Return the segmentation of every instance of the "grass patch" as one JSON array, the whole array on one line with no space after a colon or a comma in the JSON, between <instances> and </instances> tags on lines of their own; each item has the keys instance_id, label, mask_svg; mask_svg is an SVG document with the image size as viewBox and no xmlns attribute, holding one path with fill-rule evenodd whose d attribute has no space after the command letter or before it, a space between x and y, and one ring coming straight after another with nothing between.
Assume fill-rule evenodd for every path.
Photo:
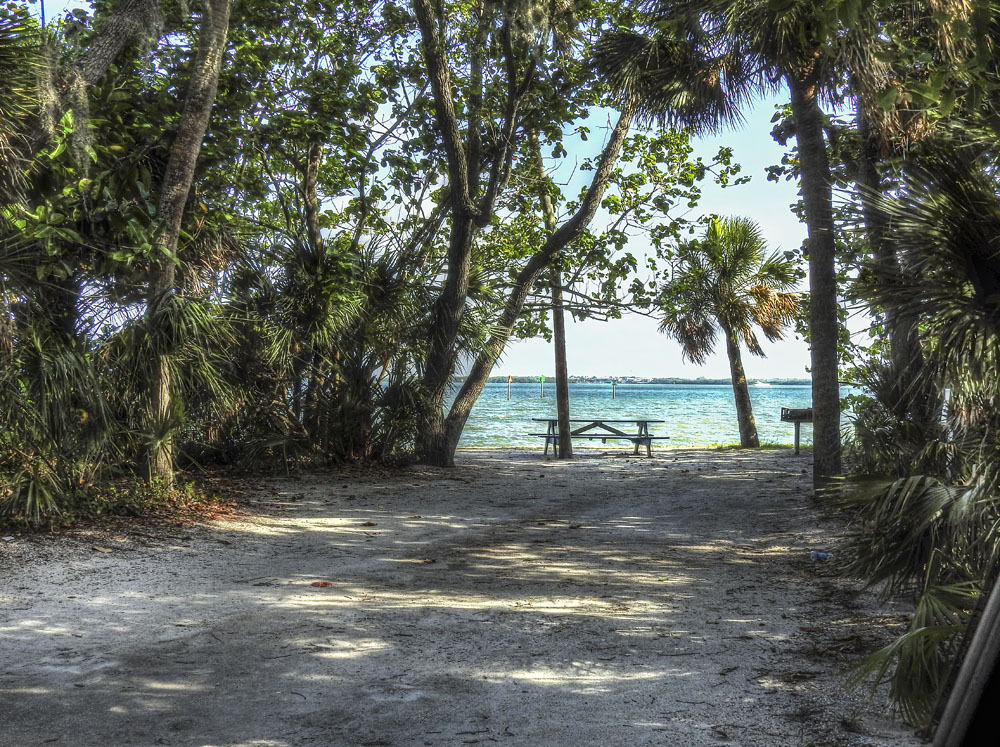
<instances>
[{"instance_id":1,"label":"grass patch","mask_svg":"<svg viewBox=\"0 0 1000 747\"><path fill-rule=\"evenodd\" d=\"M761 450L759 451L774 450L793 449L794 445L790 443L769 442L765 442L755 449L749 449L737 443L719 444L713 444L707 447L722 451L733 450ZM800 445L800 449L807 448L811 448L811 445Z\"/></svg>"}]
</instances>

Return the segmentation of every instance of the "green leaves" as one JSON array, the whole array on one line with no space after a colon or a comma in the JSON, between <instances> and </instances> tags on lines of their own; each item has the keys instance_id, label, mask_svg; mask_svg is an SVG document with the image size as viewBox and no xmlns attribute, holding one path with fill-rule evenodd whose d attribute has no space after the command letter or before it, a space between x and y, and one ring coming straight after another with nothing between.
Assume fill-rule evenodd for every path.
<instances>
[{"instance_id":1,"label":"green leaves","mask_svg":"<svg viewBox=\"0 0 1000 747\"><path fill-rule=\"evenodd\" d=\"M880 107L886 110L892 109L895 105L900 96L901 91L897 85L890 85L878 96L877 100Z\"/></svg>"}]
</instances>

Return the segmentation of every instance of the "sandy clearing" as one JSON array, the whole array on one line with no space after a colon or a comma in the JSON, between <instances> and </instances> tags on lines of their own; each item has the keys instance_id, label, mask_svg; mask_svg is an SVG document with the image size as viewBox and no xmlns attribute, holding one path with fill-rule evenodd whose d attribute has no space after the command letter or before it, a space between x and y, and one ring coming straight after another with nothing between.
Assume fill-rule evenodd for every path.
<instances>
[{"instance_id":1,"label":"sandy clearing","mask_svg":"<svg viewBox=\"0 0 1000 747\"><path fill-rule=\"evenodd\" d=\"M102 553L86 534L55 542L34 537L0 544L0 746L39 745L465 745L916 745L919 741L875 704L840 690L844 662L883 641L904 610L884 608L827 575L826 567L809 561L810 550L827 548L837 523L820 517L809 496L808 453L660 449L650 460L619 451L584 450L570 463L542 459L540 451L463 451L453 471L416 466L392 476L261 479L248 517L154 537L141 532L101 539Z\"/></svg>"}]
</instances>

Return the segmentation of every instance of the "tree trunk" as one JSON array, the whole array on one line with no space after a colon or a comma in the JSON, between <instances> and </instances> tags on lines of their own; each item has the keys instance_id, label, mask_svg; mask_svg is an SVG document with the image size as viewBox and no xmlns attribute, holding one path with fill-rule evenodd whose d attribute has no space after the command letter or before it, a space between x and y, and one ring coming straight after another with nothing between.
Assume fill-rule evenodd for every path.
<instances>
[{"instance_id":1,"label":"tree trunk","mask_svg":"<svg viewBox=\"0 0 1000 747\"><path fill-rule=\"evenodd\" d=\"M878 201L883 192L880 150L876 135L862 109L857 116L861 145L857 179L870 252L878 283L882 291L900 287L902 273L898 259L887 236L888 220ZM890 360L899 383L898 390L902 405L901 409L918 422L927 424L934 420L935 408L928 405L922 381L923 357L915 318L900 312L890 304L884 307L885 325L890 347Z\"/></svg>"},{"instance_id":2,"label":"tree trunk","mask_svg":"<svg viewBox=\"0 0 1000 747\"><path fill-rule=\"evenodd\" d=\"M138 46L143 52L155 46L163 30L163 20L159 0L120 0L112 10L97 15L95 19L95 31L80 54L64 68L51 61L53 68L45 74L52 74L53 100L43 102L45 111L32 114L27 118L24 133L27 138L27 147L32 152L37 152L52 133L52 128L66 112L86 98L86 90L98 82L129 45Z\"/></svg>"},{"instance_id":3,"label":"tree trunk","mask_svg":"<svg viewBox=\"0 0 1000 747\"><path fill-rule=\"evenodd\" d=\"M175 259L186 204L194 178L195 167L216 95L220 70L225 52L230 10L230 0L204 0L196 57L177 130L171 149L162 183L159 210L162 227L157 243L161 257L159 269L151 281L147 310L148 317L153 320L153 329L164 322L162 318L175 292ZM173 480L174 447L170 431L175 407L173 381L168 353L158 346L161 351L154 362L154 375L150 411L150 423L153 436L145 467L147 479L156 478L171 486Z\"/></svg>"},{"instance_id":4,"label":"tree trunk","mask_svg":"<svg viewBox=\"0 0 1000 747\"><path fill-rule=\"evenodd\" d=\"M89 42L84 53L72 64L86 86L96 84L126 46L137 41L144 42L143 46L153 47L162 31L163 21L160 8L160 0L121 0L113 10L99 19L97 31Z\"/></svg>"},{"instance_id":5,"label":"tree trunk","mask_svg":"<svg viewBox=\"0 0 1000 747\"><path fill-rule=\"evenodd\" d=\"M446 52L447 41L442 33L441 22L432 0L413 0L413 8L420 34L422 51L433 98L435 120L447 161L452 222L447 255L447 270L442 290L432 309L430 339L421 385L425 398L417 440L418 457L426 463L451 467L458 437L452 435L444 419L443 404L458 356L455 344L466 307L471 263L471 250L484 210L492 211L492 204L475 205L477 187L482 166L482 154L475 145L479 136L477 115L474 104L467 130L469 149L464 146ZM478 101L480 92L472 91L471 103ZM483 15L479 34L485 33L486 21ZM511 116L516 107L509 100L507 110ZM482 53L481 49L471 50L474 59ZM478 77L473 70L473 85Z\"/></svg>"},{"instance_id":6,"label":"tree trunk","mask_svg":"<svg viewBox=\"0 0 1000 747\"><path fill-rule=\"evenodd\" d=\"M823 132L823 116L817 100L818 84L812 71L802 76L788 75L801 171L801 189L807 226L810 299L809 319L814 430L814 487L821 487L833 476L841 473L840 395L839 388L838 346L839 329L832 196L832 180Z\"/></svg>"},{"instance_id":7,"label":"tree trunk","mask_svg":"<svg viewBox=\"0 0 1000 747\"><path fill-rule=\"evenodd\" d=\"M629 102L623 107L618 121L601 156L590 185L575 214L549 236L545 244L527 263L515 279L502 313L493 333L478 355L446 418L437 444L439 449L451 449L447 453L437 452L435 464L453 466L455 449L471 410L482 391L495 364L504 350L526 300L541 274L568 245L579 237L592 219L597 210L617 161L636 110L635 102Z\"/></svg>"},{"instance_id":8,"label":"tree trunk","mask_svg":"<svg viewBox=\"0 0 1000 747\"><path fill-rule=\"evenodd\" d=\"M551 280L552 314L558 431L559 443L556 452L560 459L572 459L572 439L570 423L570 408L565 329L565 315L563 306L562 277L559 265L559 256L553 259ZM550 181L545 171L537 131L531 130L529 137L535 157L543 219L546 230L550 235L556 231L556 217L549 189Z\"/></svg>"},{"instance_id":9,"label":"tree trunk","mask_svg":"<svg viewBox=\"0 0 1000 747\"><path fill-rule=\"evenodd\" d=\"M557 264L552 271L552 290L553 340L554 344L557 412L559 440L558 459L572 459L572 440L570 422L570 406L566 347L565 324L562 289L562 276Z\"/></svg>"},{"instance_id":10,"label":"tree trunk","mask_svg":"<svg viewBox=\"0 0 1000 747\"><path fill-rule=\"evenodd\" d=\"M321 207L318 192L319 171L322 163L323 147L322 141L318 135L312 135L308 146L303 181L303 204L305 213L307 233L311 250L318 258L323 250L323 241L320 225L320 217Z\"/></svg>"},{"instance_id":11,"label":"tree trunk","mask_svg":"<svg viewBox=\"0 0 1000 747\"><path fill-rule=\"evenodd\" d=\"M519 59L510 40L512 15L490 11L491 4L482 1L477 4L478 31L469 49L469 91L466 97L455 96L446 52L445 15L433 0L413 0L414 14L420 35L421 49L432 94L435 123L447 164L452 223L443 289L433 308L430 341L422 382L425 404L417 438L418 458L429 464L452 466L459 438L470 411L509 336L526 298L537 278L557 253L579 234L595 213L635 111L633 104L626 106L592 179L592 185L575 216L549 237L544 247L528 261L505 305L498 331L486 342L446 418L443 412L443 401L460 351L457 347L458 331L466 309L472 246L478 229L490 225L498 193L506 182L514 156L520 105L537 70L534 59ZM502 41L505 73L502 81L485 81L481 68L488 25L499 19L502 25L496 36ZM480 146L483 92L488 89L492 98L502 85L502 121L491 123L493 146L487 154ZM463 102L466 110L465 145L456 101ZM488 180L480 190L481 176L488 171Z\"/></svg>"},{"instance_id":12,"label":"tree trunk","mask_svg":"<svg viewBox=\"0 0 1000 747\"><path fill-rule=\"evenodd\" d=\"M471 259L471 247L477 229L472 218L455 216L451 235L447 276L443 291L435 303L432 315L432 330L422 383L426 398L417 440L418 458L425 463L441 466L454 466L454 454L460 434L449 434L444 413L444 400L454 369L458 353L454 345L465 312Z\"/></svg>"},{"instance_id":13,"label":"tree trunk","mask_svg":"<svg viewBox=\"0 0 1000 747\"><path fill-rule=\"evenodd\" d=\"M315 260L317 267L325 263L324 246L320 223L321 205L318 192L319 172L322 164L323 144L319 136L315 134L310 137L308 145L302 185L304 213L309 249ZM303 363L299 376L306 376L304 404L301 397L298 403L301 408L300 422L315 438L319 438L317 410L320 397L320 390L324 378L321 369L323 359L313 341L309 341L301 356Z\"/></svg>"},{"instance_id":14,"label":"tree trunk","mask_svg":"<svg viewBox=\"0 0 1000 747\"><path fill-rule=\"evenodd\" d=\"M760 444L747 381L742 362L741 351L737 334L726 325L722 325L725 335L739 428L741 447L746 448L759 448Z\"/></svg>"}]
</instances>

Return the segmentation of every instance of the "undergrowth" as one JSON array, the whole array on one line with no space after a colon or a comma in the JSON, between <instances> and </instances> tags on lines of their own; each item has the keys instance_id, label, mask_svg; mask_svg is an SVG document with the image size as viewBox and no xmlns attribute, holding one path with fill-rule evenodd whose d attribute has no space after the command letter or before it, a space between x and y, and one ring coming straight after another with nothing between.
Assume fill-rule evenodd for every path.
<instances>
[{"instance_id":1,"label":"undergrowth","mask_svg":"<svg viewBox=\"0 0 1000 747\"><path fill-rule=\"evenodd\" d=\"M100 521L104 517L140 517L205 513L210 514L221 509L232 508L234 504L221 496L205 490L193 481L176 488L169 488L161 482L149 483L136 479L103 484L99 486L82 487L63 497L57 505L15 489L9 484L0 483L0 530L32 530L66 528L81 523Z\"/></svg>"}]
</instances>

